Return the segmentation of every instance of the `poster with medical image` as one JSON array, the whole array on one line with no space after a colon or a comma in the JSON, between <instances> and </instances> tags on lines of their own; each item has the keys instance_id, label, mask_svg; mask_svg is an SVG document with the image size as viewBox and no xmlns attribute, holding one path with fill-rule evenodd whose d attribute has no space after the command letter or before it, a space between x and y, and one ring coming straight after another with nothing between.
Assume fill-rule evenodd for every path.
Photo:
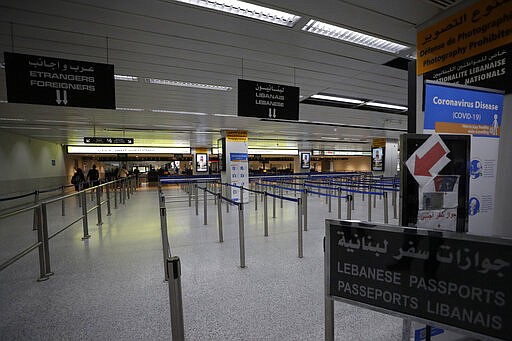
<instances>
[{"instance_id":1,"label":"poster with medical image","mask_svg":"<svg viewBox=\"0 0 512 341\"><path fill-rule=\"evenodd\" d=\"M493 222L496 178L503 106L503 94L497 91L489 89L475 88L454 84L427 82L425 86L425 100L424 133L453 134L460 134L471 135L471 146L469 171L470 175L470 188L468 205L469 229L470 233L482 235L490 235Z\"/></svg>"}]
</instances>

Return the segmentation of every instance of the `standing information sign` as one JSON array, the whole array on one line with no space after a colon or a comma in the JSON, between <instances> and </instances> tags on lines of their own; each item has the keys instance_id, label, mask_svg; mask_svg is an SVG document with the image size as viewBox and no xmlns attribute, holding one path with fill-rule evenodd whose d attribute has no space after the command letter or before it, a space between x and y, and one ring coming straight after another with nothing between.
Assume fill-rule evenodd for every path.
<instances>
[{"instance_id":1,"label":"standing information sign","mask_svg":"<svg viewBox=\"0 0 512 341\"><path fill-rule=\"evenodd\" d=\"M494 210L494 201L498 161L499 141L503 107L503 94L498 91L487 89L461 86L454 84L427 82L425 86L425 100L424 133L451 134L464 134L471 135L470 170L470 190L468 202L469 225L468 232L484 235L489 235L493 220Z\"/></svg>"},{"instance_id":2,"label":"standing information sign","mask_svg":"<svg viewBox=\"0 0 512 341\"><path fill-rule=\"evenodd\" d=\"M326 340L332 340L334 335L333 300L337 300L424 323L432 324L479 337L509 340L512 333L512 311L507 305L512 297L512 240L448 232L436 232L420 229L405 228L388 225L362 223L351 221L326 220L325 245Z\"/></svg>"}]
</instances>

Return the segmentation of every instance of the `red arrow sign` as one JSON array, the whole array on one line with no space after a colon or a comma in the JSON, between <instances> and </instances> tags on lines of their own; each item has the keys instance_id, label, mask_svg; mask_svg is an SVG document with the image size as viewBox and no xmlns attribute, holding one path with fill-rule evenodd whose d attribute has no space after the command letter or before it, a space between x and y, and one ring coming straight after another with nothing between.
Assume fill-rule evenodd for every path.
<instances>
[{"instance_id":1,"label":"red arrow sign","mask_svg":"<svg viewBox=\"0 0 512 341\"><path fill-rule=\"evenodd\" d=\"M414 175L421 176L426 176L431 177L430 169L447 153L442 146L438 141L421 159L416 154L415 158Z\"/></svg>"}]
</instances>

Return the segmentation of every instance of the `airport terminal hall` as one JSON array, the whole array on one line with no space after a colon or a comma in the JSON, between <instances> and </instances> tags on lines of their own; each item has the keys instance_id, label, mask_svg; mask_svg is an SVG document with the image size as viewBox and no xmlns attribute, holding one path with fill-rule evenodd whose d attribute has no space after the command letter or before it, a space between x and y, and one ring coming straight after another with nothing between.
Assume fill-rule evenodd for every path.
<instances>
[{"instance_id":1,"label":"airport terminal hall","mask_svg":"<svg viewBox=\"0 0 512 341\"><path fill-rule=\"evenodd\" d=\"M0 341L53 340L336 341L512 341L512 179L512 1L506 0L82 0L0 0Z\"/></svg>"}]
</instances>

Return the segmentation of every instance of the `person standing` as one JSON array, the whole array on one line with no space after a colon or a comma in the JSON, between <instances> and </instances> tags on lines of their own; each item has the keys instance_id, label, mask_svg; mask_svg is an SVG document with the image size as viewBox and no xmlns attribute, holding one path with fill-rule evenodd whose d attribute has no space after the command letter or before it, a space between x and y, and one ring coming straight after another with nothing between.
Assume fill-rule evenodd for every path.
<instances>
[{"instance_id":1,"label":"person standing","mask_svg":"<svg viewBox=\"0 0 512 341\"><path fill-rule=\"evenodd\" d=\"M136 185L138 188L140 184L139 183L139 176L140 172L138 168L139 167L135 167L134 171L133 172L135 176L136 181Z\"/></svg>"},{"instance_id":2,"label":"person standing","mask_svg":"<svg viewBox=\"0 0 512 341\"><path fill-rule=\"evenodd\" d=\"M121 169L119 171L118 177L122 179L124 179L128 177L128 172L126 168L126 165L123 165Z\"/></svg>"},{"instance_id":3,"label":"person standing","mask_svg":"<svg viewBox=\"0 0 512 341\"><path fill-rule=\"evenodd\" d=\"M76 168L76 171L71 180L71 182L74 186L75 187L75 191L79 191L83 188L83 184L84 184L86 180L83 172L81 168Z\"/></svg>"},{"instance_id":4,"label":"person standing","mask_svg":"<svg viewBox=\"0 0 512 341\"><path fill-rule=\"evenodd\" d=\"M95 164L93 164L92 168L89 170L87 175L87 179L90 183L92 187L99 185L99 173L97 169Z\"/></svg>"}]
</instances>

